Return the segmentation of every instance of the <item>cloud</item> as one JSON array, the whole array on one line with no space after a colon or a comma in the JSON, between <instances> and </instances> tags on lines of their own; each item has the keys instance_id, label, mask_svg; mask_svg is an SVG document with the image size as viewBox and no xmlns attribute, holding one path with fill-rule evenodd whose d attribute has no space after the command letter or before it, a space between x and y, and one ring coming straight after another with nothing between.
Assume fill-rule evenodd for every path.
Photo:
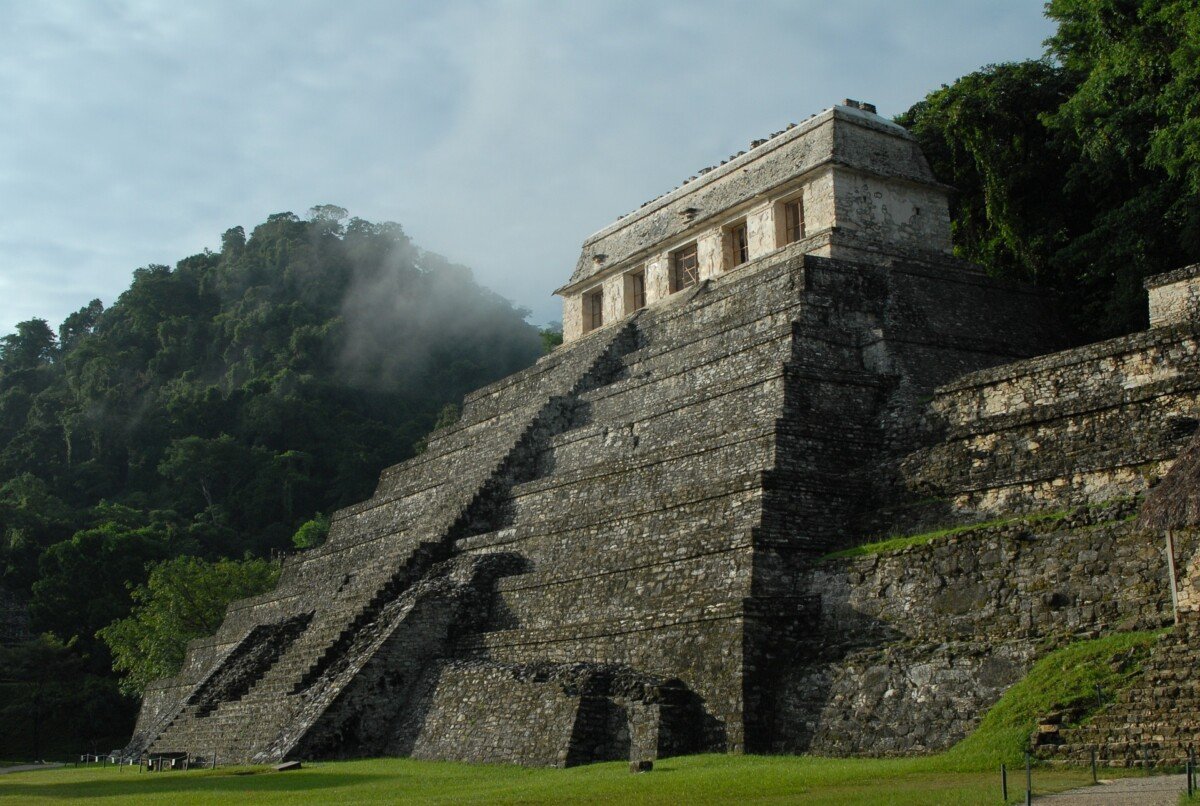
<instances>
[{"instance_id":1,"label":"cloud","mask_svg":"<svg viewBox=\"0 0 1200 806\"><path fill-rule=\"evenodd\" d=\"M441 3L211 2L187 5L163 2L25 3L0 1L0 106L0 331L35 314L54 322L98 295L111 302L137 266L173 261L219 243L219 234L233 225L254 226L271 213L336 202L364 219L399 221L419 245L472 267L481 283L533 310L535 322L560 318L550 293L569 273L583 237L755 138L849 96L874 101L885 114L901 111L935 87L985 63L1037 56L1050 29L1037 2L721 2L455 2Z\"/></svg>"}]
</instances>

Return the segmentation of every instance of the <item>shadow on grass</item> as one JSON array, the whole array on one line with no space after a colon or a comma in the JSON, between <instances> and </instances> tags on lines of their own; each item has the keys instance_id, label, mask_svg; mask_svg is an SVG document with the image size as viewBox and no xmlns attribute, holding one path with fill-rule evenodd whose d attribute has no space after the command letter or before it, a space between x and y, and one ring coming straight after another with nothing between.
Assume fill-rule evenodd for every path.
<instances>
[{"instance_id":1,"label":"shadow on grass","mask_svg":"<svg viewBox=\"0 0 1200 806\"><path fill-rule=\"evenodd\" d=\"M201 793L215 795L261 793L277 794L307 792L363 785L397 777L384 774L346 774L331 772L310 771L303 774L257 774L233 773L190 776L186 773L161 773L145 774L131 773L128 777L87 781L28 784L0 781L0 798L73 800L106 797L156 797L172 794L188 795Z\"/></svg>"}]
</instances>

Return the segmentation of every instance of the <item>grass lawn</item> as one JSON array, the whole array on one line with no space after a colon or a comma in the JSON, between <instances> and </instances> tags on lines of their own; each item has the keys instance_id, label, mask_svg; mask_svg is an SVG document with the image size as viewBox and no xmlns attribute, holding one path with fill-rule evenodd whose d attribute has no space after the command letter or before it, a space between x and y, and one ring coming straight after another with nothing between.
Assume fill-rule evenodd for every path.
<instances>
[{"instance_id":1,"label":"grass lawn","mask_svg":"<svg viewBox=\"0 0 1200 806\"><path fill-rule=\"evenodd\" d=\"M1001 804L999 772L948 772L935 769L934 758L886 760L707 755L661 760L650 773L631 775L623 762L559 770L386 759L306 765L304 770L282 773L243 769L155 773L97 767L78 769L68 768L0 776L0 803L45 804L82 799L113 803L229 804L238 803L377 803L394 802L444 804L602 803L613 804L760 803L881 804ZM1090 783L1090 773L1084 770L1034 769L1035 795ZM1010 776L1010 803L1023 802L1023 774Z\"/></svg>"}]
</instances>

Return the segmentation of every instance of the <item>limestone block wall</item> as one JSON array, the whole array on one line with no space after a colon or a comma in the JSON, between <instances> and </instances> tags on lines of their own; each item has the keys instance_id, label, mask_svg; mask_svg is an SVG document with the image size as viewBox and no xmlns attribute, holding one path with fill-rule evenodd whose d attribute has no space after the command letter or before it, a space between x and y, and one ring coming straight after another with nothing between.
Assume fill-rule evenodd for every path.
<instances>
[{"instance_id":1,"label":"limestone block wall","mask_svg":"<svg viewBox=\"0 0 1200 806\"><path fill-rule=\"evenodd\" d=\"M571 747L571 739L579 714L582 697L577 693L569 693L553 683L538 685L516 679L509 669L500 665L478 664L446 664L438 666L427 712L414 728L417 734L411 742L410 755L415 758L432 759L456 758L481 763L515 763L537 766L567 766ZM537 726L537 730L524 730L516 726Z\"/></svg>"},{"instance_id":2,"label":"limestone block wall","mask_svg":"<svg viewBox=\"0 0 1200 806\"><path fill-rule=\"evenodd\" d=\"M564 338L568 343L586 331L582 313L584 294L605 287L605 322L626 315L625 302L607 297L607 290L617 277L644 264L647 272L647 304L654 304L670 295L668 276L671 252L691 243L696 243L701 280L733 268L725 242L729 225L745 221L750 258L757 258L788 245L781 205L796 198L802 200L806 234L843 231L886 251L890 248L949 255L950 235L946 188L937 183L911 136L897 125L857 108L837 107L754 145L748 154L741 154L623 218L587 239L571 280L556 292L564 298Z\"/></svg>"},{"instance_id":3,"label":"limestone block wall","mask_svg":"<svg viewBox=\"0 0 1200 806\"><path fill-rule=\"evenodd\" d=\"M747 211L746 218L748 249L749 255L752 260L763 256L776 249L778 241L774 213L774 205L769 202L763 202Z\"/></svg>"},{"instance_id":4,"label":"limestone block wall","mask_svg":"<svg viewBox=\"0 0 1200 806\"><path fill-rule=\"evenodd\" d=\"M588 238L570 282L575 283L597 272L600 265L611 265L665 241L682 239L689 230L703 226L709 216L720 216L816 168L834 163L854 167L883 177L933 185L937 184L914 139L902 128L878 116L839 105L758 144L750 150L635 211ZM599 266L593 258L605 255Z\"/></svg>"},{"instance_id":5,"label":"limestone block wall","mask_svg":"<svg viewBox=\"0 0 1200 806\"><path fill-rule=\"evenodd\" d=\"M832 224L838 228L853 231L866 238L891 245L906 245L910 247L938 250L946 254L951 254L950 219L946 195L941 189L923 185L884 180L872 175L842 168L834 168L832 181L835 209Z\"/></svg>"},{"instance_id":6,"label":"limestone block wall","mask_svg":"<svg viewBox=\"0 0 1200 806\"><path fill-rule=\"evenodd\" d=\"M1065 505L1137 494L1167 470L1182 444L1195 431L1200 412L1200 335L1190 325L1162 328L969 375L939 389L932 402L933 422L945 431L943 442L907 460L908 475L918 495L943 497L960 513L984 514Z\"/></svg>"},{"instance_id":7,"label":"limestone block wall","mask_svg":"<svg viewBox=\"0 0 1200 806\"><path fill-rule=\"evenodd\" d=\"M624 667L592 663L556 664L547 663L513 664L469 660L443 662L430 671L423 717L402 726L395 750L417 758L441 759L454 758L480 763L517 763L541 766L568 766L599 761L656 758L694 750L688 738L697 735L695 704L677 684L634 672Z\"/></svg>"},{"instance_id":8,"label":"limestone block wall","mask_svg":"<svg viewBox=\"0 0 1200 806\"><path fill-rule=\"evenodd\" d=\"M1200 264L1194 264L1174 271L1152 277L1146 280L1145 284L1148 294L1150 324L1151 328L1175 325L1195 324L1200 318Z\"/></svg>"},{"instance_id":9,"label":"limestone block wall","mask_svg":"<svg viewBox=\"0 0 1200 806\"><path fill-rule=\"evenodd\" d=\"M812 635L821 636L802 650L781 685L776 705L778 715L777 750L839 754L891 754L942 750L965 736L1006 688L1021 678L1035 659L1061 642L1117 629L1153 629L1171 621L1166 562L1160 537L1133 529L1130 518L1137 504L1124 500L1106 507L1084 508L1057 519L978 529L892 553L824 561L797 575L797 593L809 596ZM1195 541L1189 534L1184 551L1194 551Z\"/></svg>"}]
</instances>

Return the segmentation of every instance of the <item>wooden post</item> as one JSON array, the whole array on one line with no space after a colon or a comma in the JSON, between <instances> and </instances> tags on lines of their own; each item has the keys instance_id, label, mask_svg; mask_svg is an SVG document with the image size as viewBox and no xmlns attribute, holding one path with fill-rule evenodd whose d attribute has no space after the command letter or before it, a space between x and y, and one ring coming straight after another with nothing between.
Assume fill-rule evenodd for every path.
<instances>
[{"instance_id":1,"label":"wooden post","mask_svg":"<svg viewBox=\"0 0 1200 806\"><path fill-rule=\"evenodd\" d=\"M1177 581L1175 563L1175 552L1173 530L1168 529L1166 532L1166 546L1168 565L1170 580L1170 588L1172 604L1174 624L1179 625L1179 614Z\"/></svg>"},{"instance_id":2,"label":"wooden post","mask_svg":"<svg viewBox=\"0 0 1200 806\"><path fill-rule=\"evenodd\" d=\"M1026 806L1032 806L1033 799L1032 794L1031 763L1031 756L1029 752L1025 752L1026 779L1026 796L1025 800Z\"/></svg>"}]
</instances>

